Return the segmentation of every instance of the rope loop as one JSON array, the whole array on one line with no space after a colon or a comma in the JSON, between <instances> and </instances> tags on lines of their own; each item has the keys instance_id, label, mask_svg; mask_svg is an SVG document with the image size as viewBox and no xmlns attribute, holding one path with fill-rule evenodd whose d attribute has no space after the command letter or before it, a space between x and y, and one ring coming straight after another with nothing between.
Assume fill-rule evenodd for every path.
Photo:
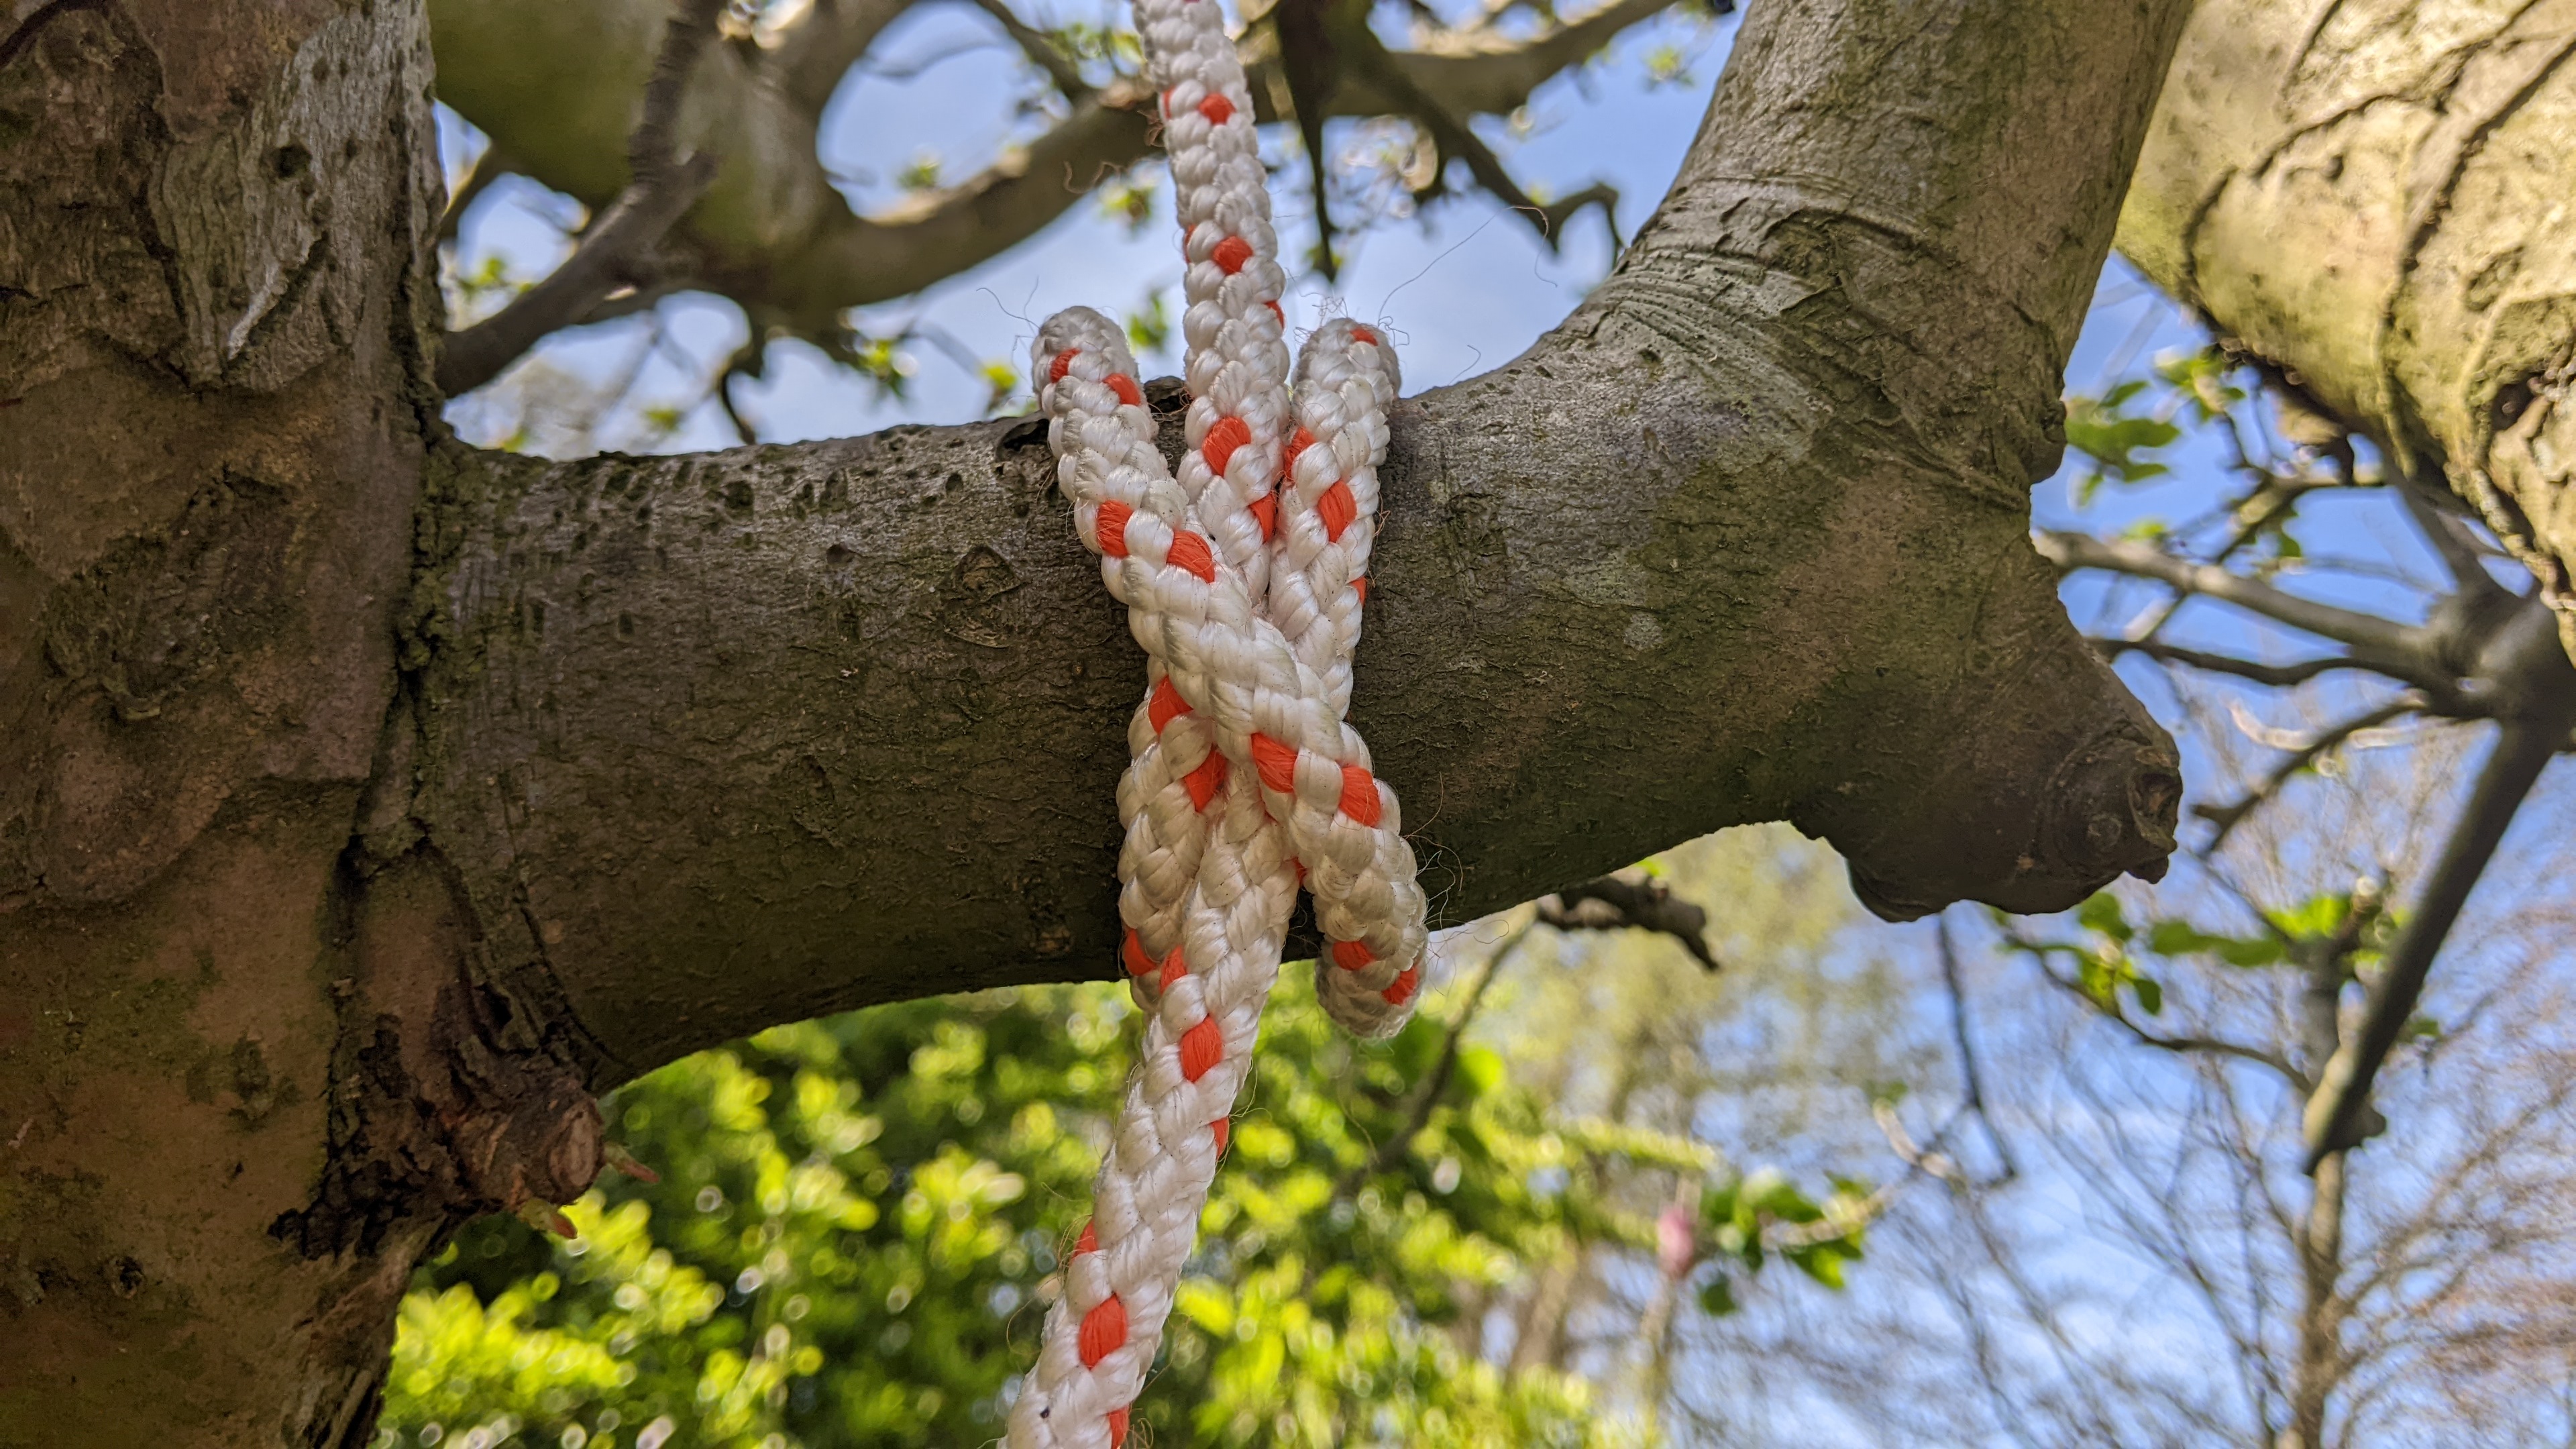
<instances>
[{"instance_id":1,"label":"rope loop","mask_svg":"<svg viewBox=\"0 0 2576 1449\"><path fill-rule=\"evenodd\" d=\"M1035 1364L1010 1410L1011 1449L1099 1449L1124 1443L1132 1404L1155 1353L1231 1122L1299 888L1309 891L1326 945L1315 967L1318 997L1337 1023L1368 1039L1390 1036L1408 1020L1420 988L1427 914L1398 801L1346 719L1379 503L1378 477L1401 376L1393 347L1376 328L1333 318L1307 339L1292 376L1280 299L1285 286L1246 81L1214 0L1136 0L1136 19L1160 98L1184 256L1187 409L1179 467L1167 468L1122 329L1098 311L1076 306L1049 317L1032 345L1032 374L1075 527L1148 659L1146 691L1129 722L1130 764L1119 785L1122 966L1144 1016L1141 1045L1096 1185L1094 1214L1064 1266Z\"/></svg>"}]
</instances>

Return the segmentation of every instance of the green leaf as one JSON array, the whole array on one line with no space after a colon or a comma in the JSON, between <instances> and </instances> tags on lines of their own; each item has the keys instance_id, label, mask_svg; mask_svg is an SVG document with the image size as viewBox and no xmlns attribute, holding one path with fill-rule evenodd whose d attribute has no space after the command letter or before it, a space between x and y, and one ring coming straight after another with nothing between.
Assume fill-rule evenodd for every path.
<instances>
[{"instance_id":1,"label":"green leaf","mask_svg":"<svg viewBox=\"0 0 2576 1449\"><path fill-rule=\"evenodd\" d=\"M2131 989L2141 1009L2151 1016L2160 1014L2163 1002L2161 985L2154 979L2134 974L2130 982Z\"/></svg>"},{"instance_id":2,"label":"green leaf","mask_svg":"<svg viewBox=\"0 0 2576 1449\"><path fill-rule=\"evenodd\" d=\"M1738 1311L1740 1306L1734 1294L1731 1279L1721 1272L1713 1277L1698 1293L1698 1301L1701 1308L1712 1317L1726 1317Z\"/></svg>"},{"instance_id":3,"label":"green leaf","mask_svg":"<svg viewBox=\"0 0 2576 1449\"><path fill-rule=\"evenodd\" d=\"M2130 941L2134 934L2133 928L2126 922L2121 904L2117 897L2107 892L2098 892L2078 907L2077 918L2080 925L2123 943Z\"/></svg>"}]
</instances>

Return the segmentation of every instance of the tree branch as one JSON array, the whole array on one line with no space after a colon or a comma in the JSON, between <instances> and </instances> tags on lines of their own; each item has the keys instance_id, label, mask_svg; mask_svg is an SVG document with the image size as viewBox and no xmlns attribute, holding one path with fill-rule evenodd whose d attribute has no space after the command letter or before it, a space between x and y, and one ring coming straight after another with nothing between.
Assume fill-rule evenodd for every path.
<instances>
[{"instance_id":1,"label":"tree branch","mask_svg":"<svg viewBox=\"0 0 2576 1449\"><path fill-rule=\"evenodd\" d=\"M1022 21L1011 9L1006 0L971 0L974 4L996 22L1034 65L1048 76L1059 92L1069 100L1079 102L1090 95L1091 89L1078 68L1047 35Z\"/></svg>"},{"instance_id":2,"label":"tree branch","mask_svg":"<svg viewBox=\"0 0 2576 1449\"><path fill-rule=\"evenodd\" d=\"M2134 652L2164 663L2179 664L2209 672L2226 674L2273 687L2291 687L2336 670L2357 669L2376 671L2375 666L2349 656L2337 655L2282 664L2267 664L2147 639L2096 637L2091 642L2108 658Z\"/></svg>"},{"instance_id":3,"label":"tree branch","mask_svg":"<svg viewBox=\"0 0 2576 1449\"><path fill-rule=\"evenodd\" d=\"M2275 1051L2238 1042L2195 1034L2171 1035L2148 1030L2125 1013L2116 1003L2106 1006L2076 981L2058 974L2043 964L2039 969L2045 980L2080 1000L2102 1019L2122 1028L2139 1044L2178 1055L2220 1056L2267 1067L2304 1095L2310 1090L2310 1079L2291 1061Z\"/></svg>"},{"instance_id":4,"label":"tree branch","mask_svg":"<svg viewBox=\"0 0 2576 1449\"><path fill-rule=\"evenodd\" d=\"M1704 908L1673 896L1663 881L1627 870L1606 875L1539 899L1538 920L1559 930L1597 930L1640 929L1666 935L1676 940L1704 969L1714 972L1721 968L1705 940L1707 917Z\"/></svg>"},{"instance_id":5,"label":"tree branch","mask_svg":"<svg viewBox=\"0 0 2576 1449\"><path fill-rule=\"evenodd\" d=\"M2364 1025L2328 1062L2307 1110L2305 1126L2311 1172L2327 1156L2360 1145L2360 1127L2376 1074L2412 1018L2437 953L2521 804L2576 722L2576 698L2568 698L2550 718L2505 720L2471 795L2371 989Z\"/></svg>"},{"instance_id":6,"label":"tree branch","mask_svg":"<svg viewBox=\"0 0 2576 1449\"><path fill-rule=\"evenodd\" d=\"M2576 63L2576 24L2558 3L2483 9L2469 3L2281 6L2262 0L2213 0L2199 7L2176 65L2194 80L2169 92L2127 199L2120 244L2148 276L2337 426L2375 442L2398 475L2445 481L2534 573L2560 618L2562 642L2576 642L2570 567L2576 560L2576 519L2560 506L2566 457L2576 453L2576 420L2563 364L2576 333L2557 304L2576 254L2576 237L2510 197L2566 194L2576 183L2576 154L2556 141L2562 125L2553 101ZM2326 187L2279 187L2277 178L2290 172L2336 177ZM2388 45L2399 24L2441 43ZM2331 13L2351 22L2310 30L2314 16ZM2378 139L2396 133L2418 138L2392 150ZM2487 181L2509 164L2509 188Z\"/></svg>"},{"instance_id":7,"label":"tree branch","mask_svg":"<svg viewBox=\"0 0 2576 1449\"><path fill-rule=\"evenodd\" d=\"M828 335L845 309L905 296L999 254L1047 227L1103 179L1150 156L1151 90L1122 81L1075 103L1072 114L1029 144L953 187L922 193L874 216L852 214L815 156L814 122L831 90L816 78L832 59L832 83L903 6L886 0L820 0L806 22L790 31L777 54L791 81L772 80L721 52L703 69L690 94L703 142L724 164L704 197L664 241L667 267L802 336ZM645 22L640 0L557 0L540 7L505 0L432 0L443 98L522 160L523 174L594 206L605 205L619 185L589 99L618 77L594 52ZM1392 75L1450 116L1508 113L1548 79L1598 50L1620 31L1664 10L1672 0L1616 0L1579 20L1513 45L1490 35L1453 39L1434 51L1390 53ZM1406 110L1384 85L1354 77L1338 88L1328 110L1335 116L1376 116ZM1257 115L1267 121L1275 64L1249 56Z\"/></svg>"},{"instance_id":8,"label":"tree branch","mask_svg":"<svg viewBox=\"0 0 2576 1449\"><path fill-rule=\"evenodd\" d=\"M2172 744L2069 623L2028 537L2027 487L2055 465L2059 377L2108 240L2116 178L2142 131L2182 0L2102 11L2085 0L2043 0L2049 15L1950 0L1946 21L1830 0L1784 0L1748 18L1721 94L1658 221L1566 325L1496 373L1406 400L1395 409L1353 721L1396 789L1444 919L1484 914L1735 822L1785 817L1843 850L1863 900L1905 918L1969 896L2021 911L2066 907L2125 870L2160 870L2180 787ZM371 852L435 851L479 927L491 985L605 1082L759 1026L900 996L1115 972L1115 792L1143 663L1069 520L1038 423L1007 420L703 456L557 463L451 450L434 470L406 639L418 690L417 793ZM1858 337L1886 406L1857 421L1842 397ZM1841 280L1821 293L1797 278L1829 251ZM1973 106L1992 126L1933 124Z\"/></svg>"},{"instance_id":9,"label":"tree branch","mask_svg":"<svg viewBox=\"0 0 2576 1449\"><path fill-rule=\"evenodd\" d=\"M2100 569L2158 581L2181 592L2221 601L2354 649L2354 662L2407 682L2442 687L2448 682L2433 659L2422 631L2363 613L2301 598L2214 565L2197 563L2138 541L2102 539L2074 532L2044 532L2033 536L2041 555L2063 570Z\"/></svg>"},{"instance_id":10,"label":"tree branch","mask_svg":"<svg viewBox=\"0 0 2576 1449\"><path fill-rule=\"evenodd\" d=\"M716 175L716 158L702 154L677 158L675 133L681 100L700 55L714 36L716 14L725 0L675 0L628 150L630 183L582 236L573 255L495 315L445 339L435 373L441 391L452 398L483 385L550 332L577 321L620 287L642 282L641 258L703 193Z\"/></svg>"},{"instance_id":11,"label":"tree branch","mask_svg":"<svg viewBox=\"0 0 2576 1449\"><path fill-rule=\"evenodd\" d=\"M2424 707L2421 698L2410 694L2363 712L2320 732L2272 769L2263 780L2232 804L2223 806L2195 805L2192 813L2216 826L2215 833L2202 853L2214 854L2238 825L2293 777L2363 730L2374 728Z\"/></svg>"}]
</instances>

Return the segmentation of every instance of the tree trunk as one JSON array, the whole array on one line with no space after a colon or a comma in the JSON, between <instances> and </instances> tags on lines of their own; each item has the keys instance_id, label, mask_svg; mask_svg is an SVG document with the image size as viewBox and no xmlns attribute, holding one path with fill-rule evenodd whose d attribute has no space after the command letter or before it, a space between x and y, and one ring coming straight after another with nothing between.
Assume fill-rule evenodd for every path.
<instances>
[{"instance_id":1,"label":"tree trunk","mask_svg":"<svg viewBox=\"0 0 2576 1449\"><path fill-rule=\"evenodd\" d=\"M2576 224L2576 2L2549 0L2507 5L2471 0L2203 0L2186 36L2121 221L2120 246L2157 282L2334 420L2380 444L2400 471L2449 485L2536 570L2573 649L2576 642Z\"/></svg>"},{"instance_id":2,"label":"tree trunk","mask_svg":"<svg viewBox=\"0 0 2576 1449\"><path fill-rule=\"evenodd\" d=\"M1142 661L1076 544L1034 428L1011 421L685 458L547 464L460 448L438 426L430 377L438 197L420 0L16 0L0 42L0 1183L0 1445L352 1445L368 1436L395 1301L417 1256L475 1213L578 1195L600 1163L593 1090L749 1028L875 1000L1112 970L1113 787ZM2169 851L2177 782L2171 744L2070 629L2027 539L2026 489L2057 461L2057 386L2181 17L2180 3L1772 3L1751 18L1673 198L1579 315L1513 364L1400 411L1355 717L1412 808L1417 844L1452 920L1529 896L1729 823L1787 817L1843 847L1865 900L1899 916L1967 897L2053 909Z\"/></svg>"}]
</instances>

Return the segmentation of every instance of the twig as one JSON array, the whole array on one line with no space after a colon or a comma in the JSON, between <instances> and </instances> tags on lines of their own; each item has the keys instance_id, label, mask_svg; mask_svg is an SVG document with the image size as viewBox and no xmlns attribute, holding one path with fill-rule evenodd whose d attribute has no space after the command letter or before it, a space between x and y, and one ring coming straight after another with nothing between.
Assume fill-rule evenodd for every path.
<instances>
[{"instance_id":1,"label":"twig","mask_svg":"<svg viewBox=\"0 0 2576 1449\"><path fill-rule=\"evenodd\" d=\"M2131 1019L2115 1002L2107 1006L2078 982L2058 974L2045 964L2045 952L2039 943L2009 937L2011 944L2041 960L2040 975L2050 983L2081 1000L2103 1018L2122 1028L2141 1044L2179 1055L2218 1055L2245 1061L2271 1069L2306 1095L2311 1081L2293 1062L2275 1052L2224 1039L2193 1035L2171 1036L2150 1031Z\"/></svg>"},{"instance_id":2,"label":"twig","mask_svg":"<svg viewBox=\"0 0 2576 1449\"><path fill-rule=\"evenodd\" d=\"M1960 1057L1963 1085L1962 1114L1973 1114L1981 1124L2004 1169L1992 1186L2018 1178L2018 1167L1989 1112L1982 1086L1982 1075L1969 1029L1968 1008L1958 953L1946 913L1936 917L1937 942L1946 990L1950 1000L1953 1038ZM1957 1114L1931 1139L1936 1148L1944 1141L1959 1119Z\"/></svg>"},{"instance_id":3,"label":"twig","mask_svg":"<svg viewBox=\"0 0 2576 1449\"><path fill-rule=\"evenodd\" d=\"M2552 717L2506 719L2461 816L2371 990L2363 1027L2326 1065L2305 1122L2309 1172L2328 1155L2357 1146L2367 1135L2359 1131L2373 1080L2410 1021L2439 949L2521 804L2576 722L2576 701L2562 696Z\"/></svg>"},{"instance_id":4,"label":"twig","mask_svg":"<svg viewBox=\"0 0 2576 1449\"><path fill-rule=\"evenodd\" d=\"M441 218L438 236L442 242L452 240L457 236L463 216L491 185L514 170L517 163L494 142L488 144L471 165L461 183L451 195Z\"/></svg>"},{"instance_id":5,"label":"twig","mask_svg":"<svg viewBox=\"0 0 2576 1449\"><path fill-rule=\"evenodd\" d=\"M1336 1200L1349 1197L1366 1178L1390 1170L1409 1149L1410 1143L1427 1125L1430 1115L1438 1104L1455 1069L1465 1033L1480 1009L1481 1003L1502 962L1523 942L1536 920L1510 933L1489 952L1455 1019L1450 1023L1440 1057L1417 1091L1405 1128L1383 1140L1367 1160L1345 1173L1332 1194Z\"/></svg>"},{"instance_id":6,"label":"twig","mask_svg":"<svg viewBox=\"0 0 2576 1449\"><path fill-rule=\"evenodd\" d=\"M644 93L642 116L629 141L629 184L584 233L573 255L494 316L447 338L435 373L441 391L452 398L487 383L548 333L577 321L621 287L649 280L636 275L641 258L700 197L716 174L716 157L700 153L681 160L673 155L679 108L689 77L715 31L715 19L725 0L680 0L665 27L662 45Z\"/></svg>"},{"instance_id":7,"label":"twig","mask_svg":"<svg viewBox=\"0 0 2576 1449\"><path fill-rule=\"evenodd\" d=\"M2371 615L2301 598L2218 567L2170 554L2141 542L2105 540L2072 532L2040 532L2032 537L2040 554L2062 570L2094 568L2155 580L2181 591L2222 601L2352 648L2355 663L2409 682L2440 688L2446 683L2420 630Z\"/></svg>"},{"instance_id":8,"label":"twig","mask_svg":"<svg viewBox=\"0 0 2576 1449\"><path fill-rule=\"evenodd\" d=\"M1653 931L1673 937L1702 966L1713 973L1721 968L1705 940L1707 917L1704 908L1672 896L1663 881L1619 871L1539 899L1538 920L1559 930L1608 930L1630 928Z\"/></svg>"},{"instance_id":9,"label":"twig","mask_svg":"<svg viewBox=\"0 0 2576 1449\"><path fill-rule=\"evenodd\" d=\"M2226 674L2275 687L2290 687L2332 671L2342 669L2374 669L2370 663L2340 655L2273 665L2145 639L2096 638L2091 641L2100 653L2113 658L2126 653L2137 653L2162 662L2178 664L2205 671Z\"/></svg>"},{"instance_id":10,"label":"twig","mask_svg":"<svg viewBox=\"0 0 2576 1449\"><path fill-rule=\"evenodd\" d=\"M1045 33L1027 24L1010 10L1005 0L972 0L975 4L996 22L1015 43L1026 57L1049 77L1058 90L1069 100L1078 102L1091 94L1091 89L1078 68Z\"/></svg>"},{"instance_id":11,"label":"twig","mask_svg":"<svg viewBox=\"0 0 2576 1449\"><path fill-rule=\"evenodd\" d=\"M2275 794L2294 776L2357 734L2423 708L2423 698L2411 692L2325 729L2293 752L2236 802L2222 806L2195 804L2193 813L2218 827L2200 853L2214 854L2237 825Z\"/></svg>"}]
</instances>

